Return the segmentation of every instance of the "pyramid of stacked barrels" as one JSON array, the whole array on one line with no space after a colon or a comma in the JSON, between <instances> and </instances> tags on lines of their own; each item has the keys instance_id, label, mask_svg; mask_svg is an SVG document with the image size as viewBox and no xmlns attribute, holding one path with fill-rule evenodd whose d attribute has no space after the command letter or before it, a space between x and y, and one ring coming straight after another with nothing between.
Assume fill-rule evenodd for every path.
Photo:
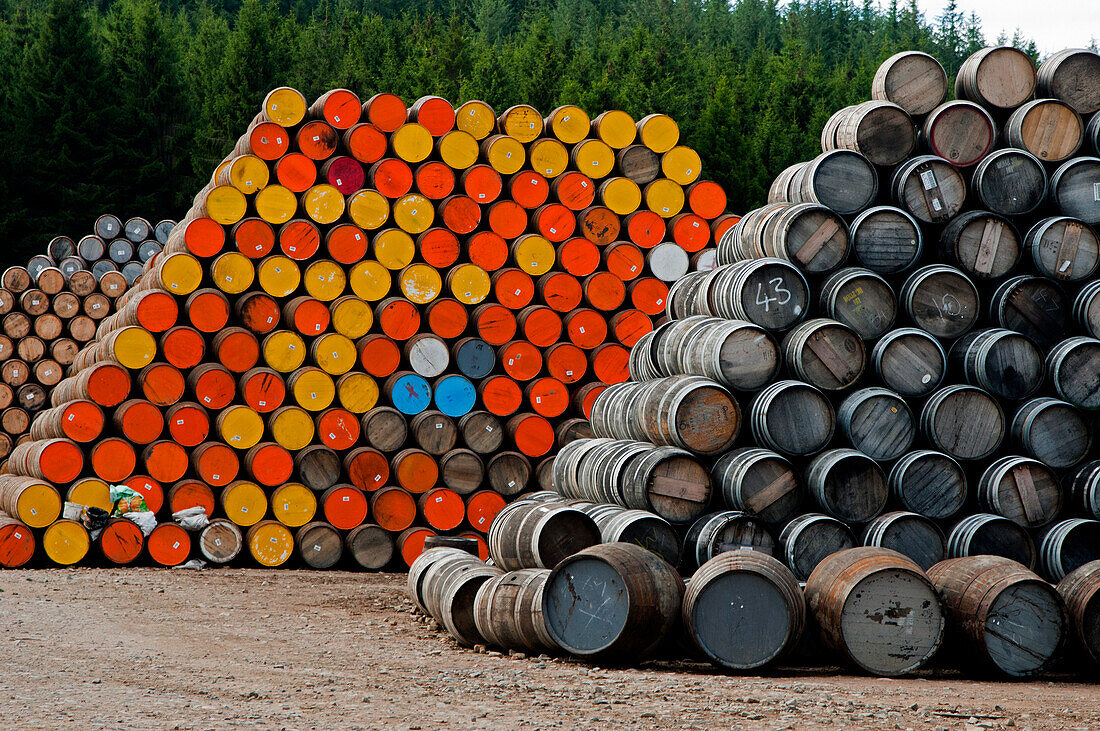
<instances>
[{"instance_id":1,"label":"pyramid of stacked barrels","mask_svg":"<svg viewBox=\"0 0 1100 731\"><path fill-rule=\"evenodd\" d=\"M700 179L700 156L682 144L675 121L658 113L637 120L618 110L591 117L574 105L543 115L528 105L498 113L479 100L456 106L439 97L423 97L411 105L383 92L363 101L348 89L331 90L311 105L293 88L271 91L255 119L112 315L100 323L94 344L79 353L27 441L16 448L0 481L10 564L31 559L36 541L52 563L102 562L177 565L191 558L279 565L378 567L411 563L431 533L467 533L482 541L495 513L520 492L549 483L549 459L558 443L589 432L585 417L602 388L627 379L629 349L663 313L670 285L693 267L714 266L717 239L733 224L721 186ZM132 521L116 517L94 538L75 519L57 519L63 501L111 510L110 486L124 484L141 495L161 522L147 538ZM190 535L169 516L200 506L212 522Z\"/></svg>"},{"instance_id":2,"label":"pyramid of stacked barrels","mask_svg":"<svg viewBox=\"0 0 1100 731\"><path fill-rule=\"evenodd\" d=\"M702 655L727 668L759 667L795 647L804 623L802 581L812 623L830 656L882 676L908 672L930 661L947 627L964 659L1015 677L1042 672L1069 646L1100 660L1100 474L1096 438L1100 380L1100 55L1084 50L1061 51L1037 66L1015 47L985 48L963 63L950 102L947 74L933 57L913 51L890 57L876 73L870 101L836 112L822 131L822 154L781 172L764 207L748 213L718 240L718 267L685 275L670 288L666 322L638 339L630 354L631 381L610 386L596 398L590 417L593 435L562 446L551 469L554 490L529 496L501 510L488 535L494 567L442 547L425 553L408 578L411 598L460 640L534 652L560 648L581 656L635 660L653 647L659 633L681 623ZM671 566L690 578L686 591Z\"/></svg>"},{"instance_id":3,"label":"pyramid of stacked barrels","mask_svg":"<svg viewBox=\"0 0 1100 731\"><path fill-rule=\"evenodd\" d=\"M115 303L141 271L141 262L158 253L175 223L164 220L154 226L140 217L124 222L108 213L95 221L94 232L77 241L62 235L49 240L45 253L32 257L26 266L11 266L0 275L0 417L0 460L6 459L18 442L34 438L29 433L32 417L46 406L53 388L64 378L64 368L72 364L80 348L94 338L97 323L115 311Z\"/></svg>"}]
</instances>

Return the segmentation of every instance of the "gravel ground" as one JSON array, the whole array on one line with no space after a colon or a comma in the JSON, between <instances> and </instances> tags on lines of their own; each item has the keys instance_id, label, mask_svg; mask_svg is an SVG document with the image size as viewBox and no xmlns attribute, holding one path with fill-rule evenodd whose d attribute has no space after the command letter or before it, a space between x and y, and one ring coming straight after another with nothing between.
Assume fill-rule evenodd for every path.
<instances>
[{"instance_id":1,"label":"gravel ground","mask_svg":"<svg viewBox=\"0 0 1100 731\"><path fill-rule=\"evenodd\" d=\"M699 663L650 662L637 669L600 668L558 659L513 657L468 651L414 615L403 593L404 576L247 569L193 571L150 569L48 569L0 572L0 664L5 670L0 694L0 727L145 729L236 728L284 729L778 729L818 727L896 729L1015 728L1100 729L1100 689L1069 677L1028 683L974 681L941 669L898 681L852 676L833 668L782 668L769 675L728 676Z\"/></svg>"}]
</instances>

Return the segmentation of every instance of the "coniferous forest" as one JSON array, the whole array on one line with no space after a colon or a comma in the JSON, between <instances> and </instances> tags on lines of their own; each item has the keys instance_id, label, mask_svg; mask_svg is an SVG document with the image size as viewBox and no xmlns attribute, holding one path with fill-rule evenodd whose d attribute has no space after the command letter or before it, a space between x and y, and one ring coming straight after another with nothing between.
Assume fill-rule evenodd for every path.
<instances>
[{"instance_id":1,"label":"coniferous forest","mask_svg":"<svg viewBox=\"0 0 1100 731\"><path fill-rule=\"evenodd\" d=\"M0 102L8 117L0 128L0 234L5 262L24 262L55 234L82 235L100 212L161 218L180 217L259 108L265 92L278 85L295 86L311 100L330 87L347 86L365 98L381 90L397 93L409 103L425 94L438 94L456 103L478 97L500 110L524 102L546 113L561 103L576 103L590 111L620 107L636 117L657 110L679 121L684 141L702 153L705 175L725 185L735 211L760 205L772 177L790 163L810 157L818 147L819 130L831 111L867 98L878 63L900 49L919 49L937 56L951 77L966 56L986 44L978 19L950 5L941 17L925 19L913 3L857 6L849 0L793 0L779 9L775 0L563 0L219 0L194 3L177 0L4 0L0 21Z\"/></svg>"}]
</instances>

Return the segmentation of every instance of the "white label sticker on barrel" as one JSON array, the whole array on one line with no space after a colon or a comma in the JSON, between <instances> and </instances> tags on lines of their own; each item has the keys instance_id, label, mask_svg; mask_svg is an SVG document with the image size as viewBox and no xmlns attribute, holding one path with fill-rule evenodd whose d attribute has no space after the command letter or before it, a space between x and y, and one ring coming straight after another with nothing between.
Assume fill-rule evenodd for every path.
<instances>
[{"instance_id":1,"label":"white label sticker on barrel","mask_svg":"<svg viewBox=\"0 0 1100 731\"><path fill-rule=\"evenodd\" d=\"M319 552L321 551L321 547L320 546L315 544L313 547L313 549L314 551Z\"/></svg>"},{"instance_id":2,"label":"white label sticker on barrel","mask_svg":"<svg viewBox=\"0 0 1100 731\"><path fill-rule=\"evenodd\" d=\"M273 544L279 543L278 542L278 538L273 536L268 540Z\"/></svg>"},{"instance_id":3,"label":"white label sticker on barrel","mask_svg":"<svg viewBox=\"0 0 1100 731\"><path fill-rule=\"evenodd\" d=\"M33 516L37 515L37 509L32 507L30 511L32 515Z\"/></svg>"},{"instance_id":4,"label":"white label sticker on barrel","mask_svg":"<svg viewBox=\"0 0 1100 731\"><path fill-rule=\"evenodd\" d=\"M314 142L318 142L320 139L320 137L315 135L312 139L313 139Z\"/></svg>"},{"instance_id":5,"label":"white label sticker on barrel","mask_svg":"<svg viewBox=\"0 0 1100 731\"><path fill-rule=\"evenodd\" d=\"M17 539L17 540L22 538L23 534L22 533L17 531L13 533L13 537Z\"/></svg>"},{"instance_id":6,"label":"white label sticker on barrel","mask_svg":"<svg viewBox=\"0 0 1100 731\"><path fill-rule=\"evenodd\" d=\"M177 540L173 545L173 549L178 549L180 546L180 544Z\"/></svg>"},{"instance_id":7,"label":"white label sticker on barrel","mask_svg":"<svg viewBox=\"0 0 1100 731\"><path fill-rule=\"evenodd\" d=\"M177 419L176 424L178 425L182 425L186 422L182 419Z\"/></svg>"},{"instance_id":8,"label":"white label sticker on barrel","mask_svg":"<svg viewBox=\"0 0 1100 731\"><path fill-rule=\"evenodd\" d=\"M220 538L215 538L214 542L216 546L220 546L219 547L222 545Z\"/></svg>"},{"instance_id":9,"label":"white label sticker on barrel","mask_svg":"<svg viewBox=\"0 0 1100 731\"><path fill-rule=\"evenodd\" d=\"M75 416L74 414L69 414L67 418L67 420L71 422L72 421L74 420Z\"/></svg>"},{"instance_id":10,"label":"white label sticker on barrel","mask_svg":"<svg viewBox=\"0 0 1100 731\"><path fill-rule=\"evenodd\" d=\"M938 185L934 172L932 170L928 170L920 173L920 178L925 190L930 190L934 188Z\"/></svg>"},{"instance_id":11,"label":"white label sticker on barrel","mask_svg":"<svg viewBox=\"0 0 1100 731\"><path fill-rule=\"evenodd\" d=\"M508 486L510 487L514 487L515 486L515 482L516 481L512 480L508 482Z\"/></svg>"},{"instance_id":12,"label":"white label sticker on barrel","mask_svg":"<svg viewBox=\"0 0 1100 731\"><path fill-rule=\"evenodd\" d=\"M1094 183L1093 186L1094 197L1094 201L1100 201L1100 183Z\"/></svg>"},{"instance_id":13,"label":"white label sticker on barrel","mask_svg":"<svg viewBox=\"0 0 1100 731\"><path fill-rule=\"evenodd\" d=\"M382 480L382 476L380 475L376 475L374 479L375 482L378 482Z\"/></svg>"},{"instance_id":14,"label":"white label sticker on barrel","mask_svg":"<svg viewBox=\"0 0 1100 731\"><path fill-rule=\"evenodd\" d=\"M342 497L342 501L345 502L349 502L351 497L346 495Z\"/></svg>"},{"instance_id":15,"label":"white label sticker on barrel","mask_svg":"<svg viewBox=\"0 0 1100 731\"><path fill-rule=\"evenodd\" d=\"M212 477L213 480L220 480L220 474L213 474Z\"/></svg>"},{"instance_id":16,"label":"white label sticker on barrel","mask_svg":"<svg viewBox=\"0 0 1100 731\"><path fill-rule=\"evenodd\" d=\"M486 427L486 431L491 432L494 430L494 427L490 425L489 425L487 426Z\"/></svg>"},{"instance_id":17,"label":"white label sticker on barrel","mask_svg":"<svg viewBox=\"0 0 1100 731\"><path fill-rule=\"evenodd\" d=\"M925 374L921 379L922 384L927 384L931 379L932 378L930 374Z\"/></svg>"}]
</instances>

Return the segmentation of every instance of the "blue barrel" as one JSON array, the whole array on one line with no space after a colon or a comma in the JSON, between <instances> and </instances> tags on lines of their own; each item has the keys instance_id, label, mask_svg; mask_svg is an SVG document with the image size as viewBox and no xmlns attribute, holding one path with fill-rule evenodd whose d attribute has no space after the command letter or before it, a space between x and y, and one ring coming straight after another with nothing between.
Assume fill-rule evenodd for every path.
<instances>
[{"instance_id":1,"label":"blue barrel","mask_svg":"<svg viewBox=\"0 0 1100 731\"><path fill-rule=\"evenodd\" d=\"M493 347L480 338L472 337L467 337L456 342L452 348L452 361L461 373L471 379L480 379L492 372L496 363L496 354Z\"/></svg>"},{"instance_id":2,"label":"blue barrel","mask_svg":"<svg viewBox=\"0 0 1100 731\"><path fill-rule=\"evenodd\" d=\"M452 418L457 418L465 415L473 409L477 398L476 390L470 380L463 376L455 374L442 376L434 382L434 400L437 409Z\"/></svg>"},{"instance_id":3,"label":"blue barrel","mask_svg":"<svg viewBox=\"0 0 1100 731\"><path fill-rule=\"evenodd\" d=\"M419 375L408 371L394 373L384 383L384 392L394 407L401 412L407 415L416 415L427 409L431 404L432 391L427 381Z\"/></svg>"}]
</instances>

